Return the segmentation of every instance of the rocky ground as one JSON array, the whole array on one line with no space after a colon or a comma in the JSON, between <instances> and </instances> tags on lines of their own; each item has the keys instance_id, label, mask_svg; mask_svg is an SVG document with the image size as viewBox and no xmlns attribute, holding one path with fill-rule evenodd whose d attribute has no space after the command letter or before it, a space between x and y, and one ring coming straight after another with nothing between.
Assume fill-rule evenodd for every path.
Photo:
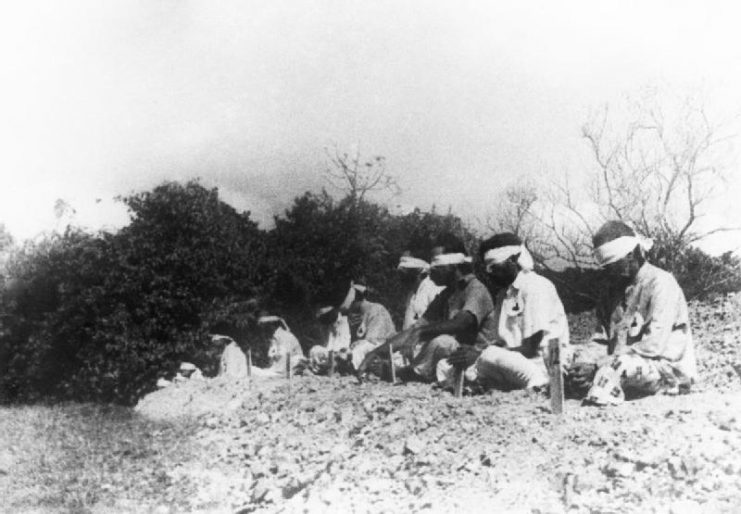
<instances>
[{"instance_id":1,"label":"rocky ground","mask_svg":"<svg viewBox=\"0 0 741 514\"><path fill-rule=\"evenodd\" d=\"M690 305L702 382L688 395L650 397L612 408L583 407L575 400L567 400L563 416L552 415L545 395L525 392L496 392L455 399L449 393L420 384L357 383L352 377L296 377L289 388L285 379L251 383L212 379L174 385L145 397L135 409L84 404L2 407L0 418L0 512L151 512L159 514L182 512L279 512L284 513L441 512L614 513L637 512L741 512L741 298L729 297L711 303ZM571 318L573 341L585 341L592 325L589 315Z\"/></svg>"},{"instance_id":2,"label":"rocky ground","mask_svg":"<svg viewBox=\"0 0 741 514\"><path fill-rule=\"evenodd\" d=\"M604 409L581 406L576 400L567 400L563 416L552 415L547 397L529 392L495 392L455 400L449 393L420 384L392 385L382 382L359 385L351 377L297 377L289 390L285 380L255 383L214 380L187 383L155 393L141 402L137 410L146 416L169 420L184 415L198 420L194 438L205 456L168 469L169 483L197 484L184 506L189 510L236 512L619 512L741 512L741 300L732 297L690 306L702 381L689 395L651 397ZM585 316L571 320L576 341L586 335L589 322Z\"/></svg>"}]
</instances>

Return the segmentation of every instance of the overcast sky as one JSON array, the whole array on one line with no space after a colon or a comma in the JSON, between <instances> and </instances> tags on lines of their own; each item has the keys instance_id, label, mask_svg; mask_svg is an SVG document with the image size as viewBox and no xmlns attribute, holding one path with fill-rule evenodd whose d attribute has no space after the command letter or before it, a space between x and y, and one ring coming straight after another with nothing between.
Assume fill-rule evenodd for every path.
<instances>
[{"instance_id":1,"label":"overcast sky","mask_svg":"<svg viewBox=\"0 0 741 514\"><path fill-rule=\"evenodd\" d=\"M150 188L162 181L201 177L205 185L219 187L225 199L267 226L303 191L321 188L326 146L386 157L389 171L398 176L404 193L392 203L427 208L434 204L473 219L494 211L492 197L505 185L523 176L541 176L588 167L590 159L579 131L590 111L653 84L680 93L702 91L714 113L741 112L741 35L735 3L638 1L518 2L360 1L338 0L281 2L157 0L123 1L60 1L14 2L0 12L0 168L4 177L0 191L0 221L19 239L54 227L54 201L62 198L77 210L77 222L93 228L123 223L125 216L113 206L113 196ZM738 163L734 161L726 194L717 201L708 223L740 223ZM741 235L711 241L707 248L714 252L741 247Z\"/></svg>"}]
</instances>

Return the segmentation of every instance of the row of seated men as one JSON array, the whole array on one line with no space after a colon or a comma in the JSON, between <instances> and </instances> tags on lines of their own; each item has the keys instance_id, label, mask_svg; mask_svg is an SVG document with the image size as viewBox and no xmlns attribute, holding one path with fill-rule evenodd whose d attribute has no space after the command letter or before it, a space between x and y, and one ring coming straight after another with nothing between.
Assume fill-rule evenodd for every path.
<instances>
[{"instance_id":1,"label":"row of seated men","mask_svg":"<svg viewBox=\"0 0 741 514\"><path fill-rule=\"evenodd\" d=\"M602 226L593 237L594 257L612 286L597 309L600 326L594 340L605 344L606 354L596 361L575 360L565 310L553 284L534 271L533 259L518 237L510 233L497 234L483 242L478 252L489 279L497 291L495 298L473 272L472 261L460 240L451 234L439 235L428 262L404 254L398 265L401 282L407 291L406 310L402 329L398 334L388 310L380 304L366 300L366 285L349 282L316 313L325 331L325 344L314 346L305 361L298 342L280 318L268 317L259 321L268 328L271 343L272 369L257 371L258 375L274 375L285 370L285 353L291 353L298 367L322 375L331 367L363 377L380 360L392 355L399 379L438 383L441 387L452 388L454 376L461 372L470 391L489 389L544 389L548 384L548 340L558 339L562 365L571 393L584 395L586 403L598 405L617 404L632 396L687 390L698 377L686 300L673 275L650 264L645 258L651 243L622 222L612 221Z\"/></svg>"}]
</instances>

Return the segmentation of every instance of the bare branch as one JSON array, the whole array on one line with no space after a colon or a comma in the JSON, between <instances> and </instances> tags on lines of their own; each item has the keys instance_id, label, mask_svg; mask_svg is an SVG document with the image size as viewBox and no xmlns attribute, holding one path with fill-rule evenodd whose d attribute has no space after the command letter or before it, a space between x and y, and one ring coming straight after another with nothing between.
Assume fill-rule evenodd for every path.
<instances>
[{"instance_id":1,"label":"bare branch","mask_svg":"<svg viewBox=\"0 0 741 514\"><path fill-rule=\"evenodd\" d=\"M325 149L329 161L324 173L326 181L339 190L345 192L355 206L363 201L368 193L386 191L395 196L401 192L396 178L388 173L385 158L381 156L376 156L365 162L361 162L360 154L357 149L352 157L347 153L341 153L335 144L333 153Z\"/></svg>"}]
</instances>

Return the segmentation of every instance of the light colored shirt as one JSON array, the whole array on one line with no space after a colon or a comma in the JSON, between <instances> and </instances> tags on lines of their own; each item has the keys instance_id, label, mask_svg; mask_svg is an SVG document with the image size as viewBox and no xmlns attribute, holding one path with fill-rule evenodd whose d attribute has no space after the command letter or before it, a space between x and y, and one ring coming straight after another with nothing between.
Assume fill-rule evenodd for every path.
<instances>
[{"instance_id":1,"label":"light colored shirt","mask_svg":"<svg viewBox=\"0 0 741 514\"><path fill-rule=\"evenodd\" d=\"M402 327L405 330L413 325L422 317L429 306L434 299L444 288L435 284L427 275L420 283L416 291L410 295L407 301L404 319Z\"/></svg>"},{"instance_id":2,"label":"light colored shirt","mask_svg":"<svg viewBox=\"0 0 741 514\"><path fill-rule=\"evenodd\" d=\"M543 355L550 339L557 338L563 350L569 347L569 333L568 322L563 305L554 285L547 279L532 271L521 271L511 285L497 294L494 311L486 324L494 335L492 343L510 348L520 347L523 341L540 331L545 332L539 347L538 355Z\"/></svg>"},{"instance_id":3,"label":"light colored shirt","mask_svg":"<svg viewBox=\"0 0 741 514\"><path fill-rule=\"evenodd\" d=\"M494 309L493 301L488 290L473 274L469 274L454 286L444 288L431 303L420 321L424 323L444 321L452 319L461 312L468 312L475 317L476 325L470 332L456 335L456 339L462 344L473 344L486 335L480 333L488 327L484 322Z\"/></svg>"},{"instance_id":4,"label":"light colored shirt","mask_svg":"<svg viewBox=\"0 0 741 514\"><path fill-rule=\"evenodd\" d=\"M352 341L365 340L374 345L380 345L388 338L395 334L396 330L391 316L386 308L382 304L365 300L353 305L349 318Z\"/></svg>"},{"instance_id":5,"label":"light colored shirt","mask_svg":"<svg viewBox=\"0 0 741 514\"><path fill-rule=\"evenodd\" d=\"M220 360L219 372L218 376L226 376L236 378L242 378L247 376L247 361L246 356L239 346L235 341L231 340L231 342L225 347Z\"/></svg>"},{"instance_id":6,"label":"light colored shirt","mask_svg":"<svg viewBox=\"0 0 741 514\"><path fill-rule=\"evenodd\" d=\"M334 351L338 352L343 349L348 349L351 342L351 335L350 328L347 316L339 314L336 321L331 325L327 326L323 326L324 335L326 343L324 346L326 347L328 351Z\"/></svg>"},{"instance_id":7,"label":"light colored shirt","mask_svg":"<svg viewBox=\"0 0 741 514\"><path fill-rule=\"evenodd\" d=\"M684 294L673 275L646 262L639 271L633 283L626 288L624 295L614 308L610 316L609 327L602 327L608 341L614 344L616 354L632 352L646 358L665 360L689 378L696 378L697 370L687 304Z\"/></svg>"},{"instance_id":8,"label":"light colored shirt","mask_svg":"<svg viewBox=\"0 0 741 514\"><path fill-rule=\"evenodd\" d=\"M283 327L278 327L271 338L269 344L268 355L270 362L270 369L280 373L285 373L286 369L286 357L289 353L292 358L292 364L294 365L299 362L299 359L303 357L303 352L297 338L288 330Z\"/></svg>"}]
</instances>

